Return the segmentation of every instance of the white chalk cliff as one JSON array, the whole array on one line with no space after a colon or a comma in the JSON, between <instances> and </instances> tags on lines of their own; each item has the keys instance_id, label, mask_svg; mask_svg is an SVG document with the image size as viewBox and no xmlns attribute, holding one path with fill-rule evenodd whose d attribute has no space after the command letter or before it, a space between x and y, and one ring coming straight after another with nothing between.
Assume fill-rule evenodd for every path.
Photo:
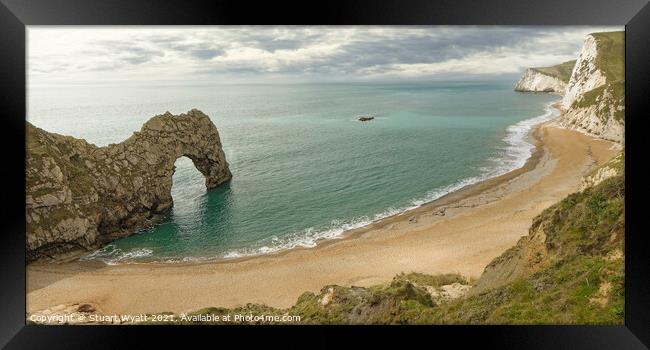
<instances>
[{"instance_id":1,"label":"white chalk cliff","mask_svg":"<svg viewBox=\"0 0 650 350\"><path fill-rule=\"evenodd\" d=\"M557 66L542 68L530 68L525 72L515 88L516 91L529 91L564 92L561 104L563 112L555 123L559 126L585 133L589 135L624 144L624 32L606 32L602 33L593 33L586 36L581 52L571 71L570 77L563 90L558 82L563 74L545 74L543 73L565 72L571 61Z\"/></svg>"},{"instance_id":2,"label":"white chalk cliff","mask_svg":"<svg viewBox=\"0 0 650 350\"><path fill-rule=\"evenodd\" d=\"M566 110L558 121L561 126L622 144L624 143L624 111L625 107L624 98L624 32L613 32L611 33L596 33L587 35L579 57L574 68L565 94L562 101L562 107Z\"/></svg>"},{"instance_id":3,"label":"white chalk cliff","mask_svg":"<svg viewBox=\"0 0 650 350\"><path fill-rule=\"evenodd\" d=\"M534 68L528 68L515 86L515 91L526 92L547 92L564 93L567 86L566 82L563 81L557 77L546 74Z\"/></svg>"},{"instance_id":4,"label":"white chalk cliff","mask_svg":"<svg viewBox=\"0 0 650 350\"><path fill-rule=\"evenodd\" d=\"M573 103L587 92L604 85L606 80L604 75L596 65L596 59L598 55L598 47L596 39L593 35L587 35L580 54L573 69L569 83L569 86L562 100L562 104L565 109L569 109Z\"/></svg>"},{"instance_id":5,"label":"white chalk cliff","mask_svg":"<svg viewBox=\"0 0 650 350\"><path fill-rule=\"evenodd\" d=\"M515 91L526 92L551 92L561 94L565 93L571 74L576 62L574 59L554 66L544 67L528 68L524 73L518 82L515 87Z\"/></svg>"}]
</instances>

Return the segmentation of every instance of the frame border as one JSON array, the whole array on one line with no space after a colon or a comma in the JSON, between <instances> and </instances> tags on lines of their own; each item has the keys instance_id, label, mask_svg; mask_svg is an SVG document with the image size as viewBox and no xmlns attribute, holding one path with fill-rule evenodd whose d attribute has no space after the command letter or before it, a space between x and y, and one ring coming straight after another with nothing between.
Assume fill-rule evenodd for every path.
<instances>
[{"instance_id":1,"label":"frame border","mask_svg":"<svg viewBox=\"0 0 650 350\"><path fill-rule=\"evenodd\" d=\"M137 344L148 345L153 337L169 345L187 346L197 334L220 342L222 336L248 341L252 329L270 337L255 337L262 341L297 330L322 343L336 343L335 337L323 337L324 333L335 331L358 337L364 335L382 341L400 332L403 339L431 340L431 336L453 340L458 346L479 338L482 345L536 349L541 348L646 348L650 341L650 302L649 263L645 253L649 239L643 235L643 204L648 194L646 181L650 176L650 171L644 169L643 136L648 117L650 82L650 6L645 0L609 1L605 0L545 1L531 2L504 0L473 2L469 0L443 1L411 0L389 0L381 2L370 0L339 0L315 3L227 1L189 1L105 0L101 2L78 0L0 0L0 86L4 133L0 139L7 161L3 175L6 196L0 214L2 229L0 239L0 284L5 288L0 304L0 346L11 348L65 348L90 345L101 348L132 347ZM346 25L350 24L403 25L626 25L626 163L625 326L399 326L317 327L261 326L184 327L172 326L147 327L75 326L25 326L25 181L24 177L25 155L24 143L26 110L26 54L25 31L27 25L166 25L251 24L313 24Z\"/></svg>"}]
</instances>

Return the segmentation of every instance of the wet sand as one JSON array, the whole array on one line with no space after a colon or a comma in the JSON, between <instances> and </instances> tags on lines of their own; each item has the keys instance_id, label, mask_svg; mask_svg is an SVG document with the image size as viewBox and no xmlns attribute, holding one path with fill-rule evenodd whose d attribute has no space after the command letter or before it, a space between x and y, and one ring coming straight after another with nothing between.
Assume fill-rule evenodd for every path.
<instances>
[{"instance_id":1,"label":"wet sand","mask_svg":"<svg viewBox=\"0 0 650 350\"><path fill-rule=\"evenodd\" d=\"M288 307L295 303L300 294L306 291L316 292L328 284L367 286L388 281L399 272L419 272L431 274L457 272L469 277L478 277L489 262L517 242L520 237L526 235L533 218L546 208L569 194L578 190L582 176L594 166L604 163L617 153L609 142L592 138L580 133L543 124L535 129L536 150L524 167L490 180L470 186L403 214L391 217L345 234L344 238L324 241L314 248L300 248L267 255L199 264L136 264L107 266L100 263L76 262L57 264L32 264L27 267L27 309L28 313L61 305L88 303L104 314L126 314L193 311L205 307L233 307L249 303L262 303L276 307Z\"/></svg>"}]
</instances>

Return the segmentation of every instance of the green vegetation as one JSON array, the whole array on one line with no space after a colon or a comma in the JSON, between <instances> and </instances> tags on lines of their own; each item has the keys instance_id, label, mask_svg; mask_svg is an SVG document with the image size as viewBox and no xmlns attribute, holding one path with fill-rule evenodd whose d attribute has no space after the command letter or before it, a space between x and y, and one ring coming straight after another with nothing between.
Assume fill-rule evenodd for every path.
<instances>
[{"instance_id":1,"label":"green vegetation","mask_svg":"<svg viewBox=\"0 0 650 350\"><path fill-rule=\"evenodd\" d=\"M462 276L458 274L450 274L430 275L419 273L411 272L413 273L406 274L402 273L396 276L393 280L398 280L409 281L417 285L422 286L427 286L437 288L445 285L449 285L454 283L467 284L470 282Z\"/></svg>"},{"instance_id":2,"label":"green vegetation","mask_svg":"<svg viewBox=\"0 0 650 350\"><path fill-rule=\"evenodd\" d=\"M578 100L574 101L571 108L588 108L592 106L599 106L595 113L604 124L611 117L618 121L624 121L624 99L625 95L624 88L625 88L623 79L615 82L608 83L587 92Z\"/></svg>"},{"instance_id":3,"label":"green vegetation","mask_svg":"<svg viewBox=\"0 0 650 350\"><path fill-rule=\"evenodd\" d=\"M624 41L625 35L623 31L616 32L610 32L592 33L591 35L596 39L598 47L598 55L596 59L596 65L606 76L607 82L613 82L625 79L624 72L625 72L624 65L625 50Z\"/></svg>"},{"instance_id":4,"label":"green vegetation","mask_svg":"<svg viewBox=\"0 0 650 350\"><path fill-rule=\"evenodd\" d=\"M298 315L302 324L622 324L624 319L624 270L623 255L624 233L624 177L619 175L578 193L574 193L541 213L534 221L529 234L517 245L525 251L531 236L544 235L542 245L546 252L543 263L535 265L537 269L515 277L513 281L501 286L494 286L456 299L440 297L445 288L467 288L471 283L458 274L450 274L433 276L419 273L399 274L389 283L366 288L358 287L326 286L317 294L307 292L301 295L295 305L287 309L278 309L252 303L236 309L210 308L195 311L192 315L250 314L255 315ZM508 262L521 257L516 249L512 249L490 263L496 269ZM623 157L613 163L623 163Z\"/></svg>"},{"instance_id":5,"label":"green vegetation","mask_svg":"<svg viewBox=\"0 0 650 350\"><path fill-rule=\"evenodd\" d=\"M572 60L554 66L546 67L536 67L532 69L546 75L552 76L557 78L564 82L568 83L570 79L572 71L575 65L576 60Z\"/></svg>"},{"instance_id":6,"label":"green vegetation","mask_svg":"<svg viewBox=\"0 0 650 350\"><path fill-rule=\"evenodd\" d=\"M624 176L617 176L583 192L572 194L562 201L544 211L534 222L531 232L541 227L547 236L545 244L549 252L548 266L529 276L523 277L510 284L475 295L444 306L432 320L439 323L560 324L622 324L624 317L624 274L623 251L624 223Z\"/></svg>"}]
</instances>

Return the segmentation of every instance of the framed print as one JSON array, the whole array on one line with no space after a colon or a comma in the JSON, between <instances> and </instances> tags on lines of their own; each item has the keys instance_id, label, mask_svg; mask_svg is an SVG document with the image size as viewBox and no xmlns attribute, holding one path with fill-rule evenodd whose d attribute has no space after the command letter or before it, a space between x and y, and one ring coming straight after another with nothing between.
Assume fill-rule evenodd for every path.
<instances>
[{"instance_id":1,"label":"framed print","mask_svg":"<svg viewBox=\"0 0 650 350\"><path fill-rule=\"evenodd\" d=\"M647 262L643 218L646 184L643 136L647 103L648 21L650 9L642 0L619 3L588 1L521 3L507 1L473 2L329 2L316 5L170 2L2 1L2 96L5 109L6 195L3 212L2 343L9 348L146 346L151 338L181 345L194 335L226 337L246 343L279 334L306 333L312 340L331 332L360 334L375 341L399 332L409 338L442 336L462 342L476 338L501 348L646 348L649 341Z\"/></svg>"}]
</instances>

